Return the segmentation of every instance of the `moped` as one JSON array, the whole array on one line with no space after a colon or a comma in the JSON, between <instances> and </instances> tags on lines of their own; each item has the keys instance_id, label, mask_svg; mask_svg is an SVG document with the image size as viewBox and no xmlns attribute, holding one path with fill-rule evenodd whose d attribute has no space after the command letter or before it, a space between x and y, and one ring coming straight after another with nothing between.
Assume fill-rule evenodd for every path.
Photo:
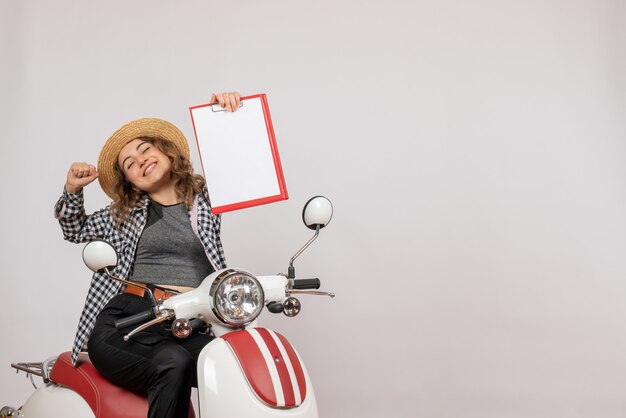
<instances>
[{"instance_id":1,"label":"moped","mask_svg":"<svg viewBox=\"0 0 626 418\"><path fill-rule=\"evenodd\" d=\"M320 229L326 226L332 218L332 204L324 196L315 196L305 204L302 214L305 225L316 232L291 259L287 274L268 276L255 276L245 270L228 268L217 271L206 277L197 289L157 301L147 287L114 276L109 272L117 263L117 254L111 245L103 241L92 241L83 250L84 263L93 271L104 271L110 278L131 286L140 286L152 299L152 309L118 321L118 330L136 327L123 336L126 341L153 324L170 321L172 334L178 338L186 338L193 332L211 332L216 336L201 352L197 363L199 416L207 418L245 417L250 418L317 418L318 413L315 395L308 372L300 356L288 340L278 332L257 326L257 318L265 307L272 313L283 313L291 318L301 311L301 302L293 295L304 294L323 295L334 297L333 293L319 291L320 279L299 279L295 277L294 260L318 237ZM20 408L5 406L0 411L0 417L43 418L57 417L72 418L142 418L147 416L147 398L124 390L112 384L99 375L89 360L87 353L81 353L77 367L71 364L70 353L66 352L39 363L15 363L12 367L27 374L33 383L33 375L41 377L43 382ZM191 406L189 417L195 417L195 411Z\"/></svg>"}]
</instances>

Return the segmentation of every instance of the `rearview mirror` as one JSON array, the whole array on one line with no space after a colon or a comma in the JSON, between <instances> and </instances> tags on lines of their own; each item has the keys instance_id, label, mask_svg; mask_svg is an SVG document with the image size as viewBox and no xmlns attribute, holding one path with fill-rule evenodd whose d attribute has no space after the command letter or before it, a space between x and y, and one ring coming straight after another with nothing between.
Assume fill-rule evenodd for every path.
<instances>
[{"instance_id":1,"label":"rearview mirror","mask_svg":"<svg viewBox=\"0 0 626 418\"><path fill-rule=\"evenodd\" d=\"M106 268L112 268L116 266L118 261L118 257L116 251L108 242L101 240L96 240L89 243L84 247L82 256L84 262L90 270L97 272Z\"/></svg>"},{"instance_id":2,"label":"rearview mirror","mask_svg":"<svg viewBox=\"0 0 626 418\"><path fill-rule=\"evenodd\" d=\"M307 201L303 209L302 217L305 224L309 229L316 230L325 227L331 221L333 213L333 207L329 199L323 196L315 196Z\"/></svg>"}]
</instances>

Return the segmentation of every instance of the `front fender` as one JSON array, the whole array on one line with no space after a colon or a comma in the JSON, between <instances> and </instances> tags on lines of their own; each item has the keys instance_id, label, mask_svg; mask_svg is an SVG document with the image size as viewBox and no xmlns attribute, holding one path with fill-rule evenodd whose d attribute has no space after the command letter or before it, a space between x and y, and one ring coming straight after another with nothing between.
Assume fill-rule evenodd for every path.
<instances>
[{"instance_id":1,"label":"front fender","mask_svg":"<svg viewBox=\"0 0 626 418\"><path fill-rule=\"evenodd\" d=\"M214 418L232 418L233 416L263 418L283 417L288 418L317 418L318 414L315 395L308 373L301 362L307 388L306 397L299 406L290 408L278 408L269 406L259 398L250 386L236 356L226 340L222 338L216 338L203 349L198 360L198 376L199 406L202 416Z\"/></svg>"}]
</instances>

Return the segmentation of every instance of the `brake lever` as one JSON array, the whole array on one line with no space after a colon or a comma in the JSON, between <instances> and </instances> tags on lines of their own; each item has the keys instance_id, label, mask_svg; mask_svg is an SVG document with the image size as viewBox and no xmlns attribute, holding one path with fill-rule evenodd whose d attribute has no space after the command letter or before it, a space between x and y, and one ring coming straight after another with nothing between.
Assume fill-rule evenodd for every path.
<instances>
[{"instance_id":1,"label":"brake lever","mask_svg":"<svg viewBox=\"0 0 626 418\"><path fill-rule=\"evenodd\" d=\"M134 335L142 331L151 326L165 321L171 319L175 317L174 311L169 309L164 309L159 312L156 318L137 327L127 334L123 336L123 340L127 341Z\"/></svg>"},{"instance_id":2,"label":"brake lever","mask_svg":"<svg viewBox=\"0 0 626 418\"><path fill-rule=\"evenodd\" d=\"M306 294L313 295L328 296L332 298L336 297L335 296L335 293L331 292L318 291L312 290L304 290L290 289L286 291L287 295L296 294Z\"/></svg>"}]
</instances>

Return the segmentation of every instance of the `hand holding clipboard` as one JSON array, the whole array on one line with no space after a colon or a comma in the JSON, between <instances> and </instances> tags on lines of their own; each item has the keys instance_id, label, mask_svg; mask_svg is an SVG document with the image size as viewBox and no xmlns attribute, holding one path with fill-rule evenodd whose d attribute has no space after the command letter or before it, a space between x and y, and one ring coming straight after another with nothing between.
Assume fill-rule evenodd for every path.
<instances>
[{"instance_id":1,"label":"hand holding clipboard","mask_svg":"<svg viewBox=\"0 0 626 418\"><path fill-rule=\"evenodd\" d=\"M251 96L242 97L240 107L234 112L224 110L232 110L237 105L236 101L222 97L224 103L219 102L220 97L214 96L219 104L208 104L190 107L190 111L202 166L214 213L220 213L288 199L287 192L266 96L261 94Z\"/></svg>"},{"instance_id":2,"label":"hand holding clipboard","mask_svg":"<svg viewBox=\"0 0 626 418\"><path fill-rule=\"evenodd\" d=\"M218 104L226 111L232 112L239 108L241 104L241 95L237 92L226 92L222 93L213 93L210 100L209 105Z\"/></svg>"}]
</instances>

